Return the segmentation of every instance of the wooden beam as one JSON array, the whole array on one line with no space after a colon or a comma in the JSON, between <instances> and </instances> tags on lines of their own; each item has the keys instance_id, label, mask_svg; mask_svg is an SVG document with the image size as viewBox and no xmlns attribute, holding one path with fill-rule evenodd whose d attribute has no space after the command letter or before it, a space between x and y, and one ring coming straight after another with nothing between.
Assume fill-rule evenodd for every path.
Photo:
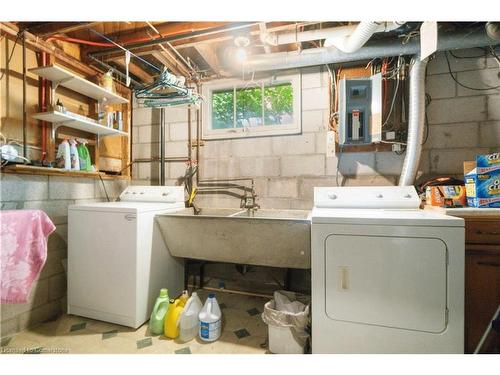
<instances>
[{"instance_id":1,"label":"wooden beam","mask_svg":"<svg viewBox=\"0 0 500 375\"><path fill-rule=\"evenodd\" d=\"M228 22L171 22L167 23L154 25L161 35L161 37L165 37L183 34L188 34L195 31L205 30L216 27L220 27L230 23ZM123 32L119 33L112 33L105 35L112 39L117 43L126 47L126 43L133 43L145 41L155 38L150 36L152 32L151 28L148 26L126 33ZM86 49L86 53L91 54L105 49L101 47L90 47ZM160 38L160 35L156 35L157 38Z\"/></svg>"},{"instance_id":2,"label":"wooden beam","mask_svg":"<svg viewBox=\"0 0 500 375\"><path fill-rule=\"evenodd\" d=\"M97 75L102 75L101 71L93 68L86 64L68 55L64 51L28 32L25 32L26 42L27 47L41 52L45 52L51 55L51 59L55 59L55 61L67 66L84 76L88 79L93 78ZM17 31L9 27L4 23L0 21L0 31L5 32L13 40L17 35ZM131 92L130 90L121 84L117 83L116 87L118 92L122 94Z\"/></svg>"},{"instance_id":3,"label":"wooden beam","mask_svg":"<svg viewBox=\"0 0 500 375\"><path fill-rule=\"evenodd\" d=\"M129 64L129 72L136 76L137 77L144 83L149 83L153 81L153 77L147 72L137 65L131 61ZM126 69L125 59L123 58L121 59L116 61L116 62L119 66L123 68L123 71L127 70Z\"/></svg>"},{"instance_id":4,"label":"wooden beam","mask_svg":"<svg viewBox=\"0 0 500 375\"><path fill-rule=\"evenodd\" d=\"M200 54L205 61L209 66L211 70L218 74L220 73L220 66L218 57L216 51L215 47L213 44L209 45L210 44L198 44L200 45L195 45L194 47Z\"/></svg>"},{"instance_id":5,"label":"wooden beam","mask_svg":"<svg viewBox=\"0 0 500 375\"><path fill-rule=\"evenodd\" d=\"M62 62L67 64L74 69L87 76L94 76L99 73L101 73L93 69L87 65L76 59L68 55L60 49L48 43L36 36L26 31L24 32L26 39L26 44L34 49L54 55L54 57ZM3 23L0 23L0 30L5 32L12 37L17 37L17 32L7 26Z\"/></svg>"},{"instance_id":6,"label":"wooden beam","mask_svg":"<svg viewBox=\"0 0 500 375\"><path fill-rule=\"evenodd\" d=\"M40 32L36 32L36 36L37 35L44 38L57 34L63 34L85 29L92 27L99 22L67 22L68 26L60 25L52 26L52 28L47 28L47 30ZM61 24L66 24L65 22Z\"/></svg>"},{"instance_id":7,"label":"wooden beam","mask_svg":"<svg viewBox=\"0 0 500 375\"><path fill-rule=\"evenodd\" d=\"M178 75L188 76L189 74L186 69L182 66L176 61L172 61L172 58L166 56L164 52L159 50L155 50L152 54L153 57L170 70L175 74Z\"/></svg>"}]
</instances>

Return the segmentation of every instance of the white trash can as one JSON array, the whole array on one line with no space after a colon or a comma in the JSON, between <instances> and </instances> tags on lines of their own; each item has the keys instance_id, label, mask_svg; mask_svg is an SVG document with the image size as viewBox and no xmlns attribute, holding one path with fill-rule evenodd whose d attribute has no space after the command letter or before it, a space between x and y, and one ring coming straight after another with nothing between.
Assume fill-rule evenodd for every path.
<instances>
[{"instance_id":1,"label":"white trash can","mask_svg":"<svg viewBox=\"0 0 500 375\"><path fill-rule=\"evenodd\" d=\"M274 295L275 299L270 301L265 304L262 316L263 321L268 325L269 343L269 351L278 354L303 354L309 339L308 327L309 325L309 306L308 297L304 296L297 296L294 292L280 291L276 291ZM303 299L306 303L298 301L297 298Z\"/></svg>"}]
</instances>

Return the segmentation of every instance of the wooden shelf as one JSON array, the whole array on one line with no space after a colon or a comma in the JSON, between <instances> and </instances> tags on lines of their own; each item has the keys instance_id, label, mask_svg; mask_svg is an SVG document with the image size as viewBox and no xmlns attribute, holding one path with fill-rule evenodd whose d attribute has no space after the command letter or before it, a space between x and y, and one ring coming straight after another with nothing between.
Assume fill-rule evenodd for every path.
<instances>
[{"instance_id":1,"label":"wooden shelf","mask_svg":"<svg viewBox=\"0 0 500 375\"><path fill-rule=\"evenodd\" d=\"M57 65L51 65L47 66L29 69L29 71L39 76L47 79L55 83L91 98L98 100L106 99L108 104L124 104L129 102L128 100L117 94L109 91Z\"/></svg>"},{"instance_id":2,"label":"wooden shelf","mask_svg":"<svg viewBox=\"0 0 500 375\"><path fill-rule=\"evenodd\" d=\"M130 176L118 175L112 175L101 172L73 171L56 168L40 167L22 164L12 164L6 166L2 168L2 173L30 174L31 175L42 175L70 177L75 177L98 178L101 176L101 178L106 179L130 180Z\"/></svg>"},{"instance_id":3,"label":"wooden shelf","mask_svg":"<svg viewBox=\"0 0 500 375\"><path fill-rule=\"evenodd\" d=\"M128 136L128 133L99 124L88 118L80 116L76 116L70 113L65 113L57 111L50 111L48 112L42 112L33 114L32 117L38 120L54 123L57 127L64 126L95 134L101 136L109 136L113 135Z\"/></svg>"}]
</instances>

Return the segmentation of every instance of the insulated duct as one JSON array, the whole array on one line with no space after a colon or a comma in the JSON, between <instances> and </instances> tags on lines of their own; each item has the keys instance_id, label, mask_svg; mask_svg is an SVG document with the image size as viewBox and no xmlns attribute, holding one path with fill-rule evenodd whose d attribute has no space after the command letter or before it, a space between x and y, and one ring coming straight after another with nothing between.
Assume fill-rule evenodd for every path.
<instances>
[{"instance_id":1,"label":"insulated duct","mask_svg":"<svg viewBox=\"0 0 500 375\"><path fill-rule=\"evenodd\" d=\"M336 39L344 39L350 36L366 21L356 25L342 26L318 29L280 33L266 33L260 35L263 43L275 46L279 45L303 42L324 39L326 39L325 43L325 47L329 46L329 40ZM381 22L379 23L373 23L376 25L374 33L381 32L388 32L396 29L402 26L405 22Z\"/></svg>"},{"instance_id":2,"label":"insulated duct","mask_svg":"<svg viewBox=\"0 0 500 375\"><path fill-rule=\"evenodd\" d=\"M346 53L352 53L360 49L371 37L375 33L379 27L379 24L376 22L368 21L361 21L354 30L353 33L348 36L336 37L332 37L325 40L325 47L333 46L342 51Z\"/></svg>"},{"instance_id":3,"label":"insulated duct","mask_svg":"<svg viewBox=\"0 0 500 375\"><path fill-rule=\"evenodd\" d=\"M255 55L249 56L247 61L242 64L236 62L233 54L228 55L227 68L242 67L245 72L253 72L288 69L327 64L344 63L404 55L416 55L420 53L420 38L413 38L404 45L400 39L392 38L388 39L370 40L355 53L346 53L334 48L319 48L297 51ZM472 31L468 29L455 31L439 31L437 49L439 51L489 46L499 44L496 40L490 38L483 27Z\"/></svg>"},{"instance_id":4,"label":"insulated duct","mask_svg":"<svg viewBox=\"0 0 500 375\"><path fill-rule=\"evenodd\" d=\"M399 181L399 186L410 186L414 184L420 160L425 124L425 75L427 63L427 58L422 61L416 55L411 62L410 73L409 96L408 134L407 138L406 153Z\"/></svg>"}]
</instances>

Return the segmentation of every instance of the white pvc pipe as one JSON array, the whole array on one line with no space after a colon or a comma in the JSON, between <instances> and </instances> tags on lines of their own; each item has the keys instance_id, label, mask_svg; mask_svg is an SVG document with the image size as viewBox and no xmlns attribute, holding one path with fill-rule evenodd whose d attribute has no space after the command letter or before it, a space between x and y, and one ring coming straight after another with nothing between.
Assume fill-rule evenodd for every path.
<instances>
[{"instance_id":1,"label":"white pvc pipe","mask_svg":"<svg viewBox=\"0 0 500 375\"><path fill-rule=\"evenodd\" d=\"M427 63L427 59L421 61L419 57L414 57L411 62L410 74L409 97L408 134L407 138L406 153L399 182L399 186L409 186L413 185L416 178L421 155L425 123L425 74Z\"/></svg>"}]
</instances>

